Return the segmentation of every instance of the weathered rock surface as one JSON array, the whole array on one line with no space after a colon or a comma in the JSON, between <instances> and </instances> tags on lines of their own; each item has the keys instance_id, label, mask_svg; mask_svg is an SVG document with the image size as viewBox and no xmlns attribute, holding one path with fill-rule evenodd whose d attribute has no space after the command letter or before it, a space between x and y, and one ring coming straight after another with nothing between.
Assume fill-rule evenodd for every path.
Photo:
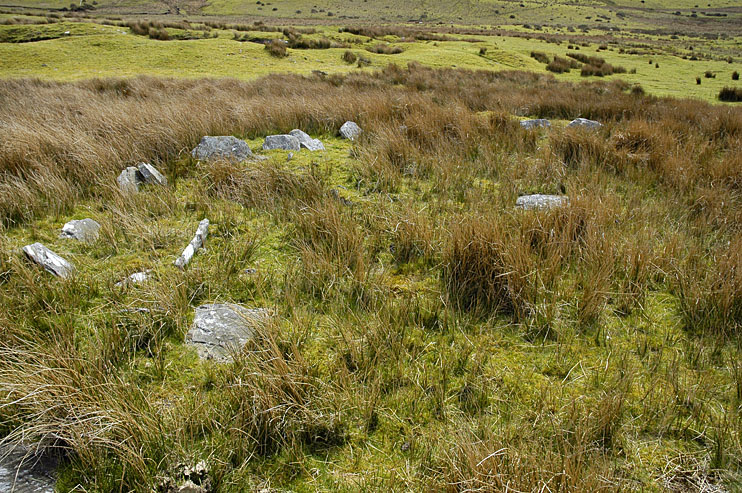
<instances>
[{"instance_id":1,"label":"weathered rock surface","mask_svg":"<svg viewBox=\"0 0 742 493\"><path fill-rule=\"evenodd\" d=\"M137 167L128 167L122 171L117 180L120 190L127 192L138 192L140 184L167 185L167 179L154 167L150 164L146 163L139 163Z\"/></svg>"},{"instance_id":2,"label":"weathered rock surface","mask_svg":"<svg viewBox=\"0 0 742 493\"><path fill-rule=\"evenodd\" d=\"M126 167L120 174L117 179L119 187L122 191L129 192L137 192L141 181L139 177L139 170L135 167Z\"/></svg>"},{"instance_id":3,"label":"weathered rock surface","mask_svg":"<svg viewBox=\"0 0 742 493\"><path fill-rule=\"evenodd\" d=\"M362 130L356 123L351 121L347 121L341 126L340 131L341 136L346 139L350 140L354 140L360 136L362 132Z\"/></svg>"},{"instance_id":4,"label":"weathered rock surface","mask_svg":"<svg viewBox=\"0 0 742 493\"><path fill-rule=\"evenodd\" d=\"M129 284L139 284L144 282L148 280L151 276L151 270L144 271L136 272L130 275L124 280L117 283L116 282L116 286L119 287Z\"/></svg>"},{"instance_id":5,"label":"weathered rock surface","mask_svg":"<svg viewBox=\"0 0 742 493\"><path fill-rule=\"evenodd\" d=\"M240 351L243 347L254 335L256 327L267 322L271 315L271 311L263 308L255 309L249 309L237 304L208 304L196 307L195 318L192 326L186 335L187 344L194 345L202 359L213 359L220 362L227 362L231 360L231 353Z\"/></svg>"},{"instance_id":6,"label":"weathered rock surface","mask_svg":"<svg viewBox=\"0 0 742 493\"><path fill-rule=\"evenodd\" d=\"M300 142L298 138L292 135L286 134L279 135L271 135L266 137L263 146L263 150L273 150L278 149L292 151L299 151L301 148Z\"/></svg>"},{"instance_id":7,"label":"weathered rock surface","mask_svg":"<svg viewBox=\"0 0 742 493\"><path fill-rule=\"evenodd\" d=\"M298 139L300 143L300 147L305 148L310 151L316 151L325 150L323 143L318 139L313 138L301 130L295 129L288 133Z\"/></svg>"},{"instance_id":8,"label":"weathered rock surface","mask_svg":"<svg viewBox=\"0 0 742 493\"><path fill-rule=\"evenodd\" d=\"M59 237L67 239L73 239L85 242L94 242L99 237L100 224L94 220L89 218L86 218L81 220L73 220L66 223L63 227Z\"/></svg>"},{"instance_id":9,"label":"weathered rock surface","mask_svg":"<svg viewBox=\"0 0 742 493\"><path fill-rule=\"evenodd\" d=\"M224 160L238 162L250 159L255 157L246 142L233 136L204 136L198 145L192 151L192 156L197 159L206 161L211 160Z\"/></svg>"},{"instance_id":10,"label":"weathered rock surface","mask_svg":"<svg viewBox=\"0 0 742 493\"><path fill-rule=\"evenodd\" d=\"M516 207L526 210L539 209L549 209L562 206L569 203L568 196L535 194L533 194L535 195L527 195L516 198Z\"/></svg>"},{"instance_id":11,"label":"weathered rock surface","mask_svg":"<svg viewBox=\"0 0 742 493\"><path fill-rule=\"evenodd\" d=\"M550 128L551 126L549 120L545 119L532 119L528 120L524 120L519 123L524 128L528 130L539 128Z\"/></svg>"},{"instance_id":12,"label":"weathered rock surface","mask_svg":"<svg viewBox=\"0 0 742 493\"><path fill-rule=\"evenodd\" d=\"M73 274L74 270L74 266L69 262L49 249L45 246L38 242L23 247L23 252L33 261L42 267L48 272L58 277L67 278Z\"/></svg>"},{"instance_id":13,"label":"weathered rock surface","mask_svg":"<svg viewBox=\"0 0 742 493\"><path fill-rule=\"evenodd\" d=\"M182 253L176 260L174 264L178 268L182 269L189 263L196 251L202 247L204 242L208 235L209 219L205 219L200 222L194 237Z\"/></svg>"},{"instance_id":14,"label":"weathered rock surface","mask_svg":"<svg viewBox=\"0 0 742 493\"><path fill-rule=\"evenodd\" d=\"M567 126L573 128L583 128L591 130L598 129L603 126L600 122L583 118L577 118L570 122Z\"/></svg>"},{"instance_id":15,"label":"weathered rock surface","mask_svg":"<svg viewBox=\"0 0 742 493\"><path fill-rule=\"evenodd\" d=\"M21 445L3 445L0 449L0 491L18 493L54 493L56 481L56 470L59 458L51 454L36 454Z\"/></svg>"},{"instance_id":16,"label":"weathered rock surface","mask_svg":"<svg viewBox=\"0 0 742 493\"><path fill-rule=\"evenodd\" d=\"M151 164L145 163L139 163L138 167L139 177L142 183L160 185L164 186L168 183L166 178L155 168Z\"/></svg>"}]
</instances>

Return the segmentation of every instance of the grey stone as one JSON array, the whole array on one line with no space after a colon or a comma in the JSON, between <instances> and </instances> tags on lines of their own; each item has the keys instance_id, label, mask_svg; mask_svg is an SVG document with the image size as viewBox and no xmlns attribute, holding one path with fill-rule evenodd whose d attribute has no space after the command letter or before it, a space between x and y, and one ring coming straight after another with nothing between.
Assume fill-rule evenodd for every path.
<instances>
[{"instance_id":1,"label":"grey stone","mask_svg":"<svg viewBox=\"0 0 742 493\"><path fill-rule=\"evenodd\" d=\"M246 142L233 136L204 136L198 145L192 151L192 156L197 159L206 161L211 160L224 160L236 162L244 161L255 157Z\"/></svg>"},{"instance_id":2,"label":"grey stone","mask_svg":"<svg viewBox=\"0 0 742 493\"><path fill-rule=\"evenodd\" d=\"M341 136L346 139L350 140L354 140L359 137L362 132L362 130L356 123L351 121L347 121L341 126L340 131Z\"/></svg>"},{"instance_id":3,"label":"grey stone","mask_svg":"<svg viewBox=\"0 0 742 493\"><path fill-rule=\"evenodd\" d=\"M138 168L139 175L138 176L142 183L160 185L164 186L168 183L166 178L155 168L151 164L145 163L139 163Z\"/></svg>"},{"instance_id":4,"label":"grey stone","mask_svg":"<svg viewBox=\"0 0 742 493\"><path fill-rule=\"evenodd\" d=\"M520 121L520 125L525 129L529 130L539 128L550 128L551 126L549 120L545 119L532 119Z\"/></svg>"},{"instance_id":5,"label":"grey stone","mask_svg":"<svg viewBox=\"0 0 742 493\"><path fill-rule=\"evenodd\" d=\"M33 261L42 267L48 272L58 277L67 278L71 276L75 269L72 264L40 243L34 243L23 247L23 252Z\"/></svg>"},{"instance_id":6,"label":"grey stone","mask_svg":"<svg viewBox=\"0 0 742 493\"><path fill-rule=\"evenodd\" d=\"M139 284L147 281L151 276L151 270L136 272L130 275L126 279L115 284L118 288L119 287L129 284Z\"/></svg>"},{"instance_id":7,"label":"grey stone","mask_svg":"<svg viewBox=\"0 0 742 493\"><path fill-rule=\"evenodd\" d=\"M231 360L231 354L240 351L243 347L254 335L256 327L267 322L271 315L271 311L263 308L249 309L237 304L207 304L196 308L194 321L192 326L186 335L186 343L195 346L201 359L211 359L221 362L227 362Z\"/></svg>"},{"instance_id":8,"label":"grey stone","mask_svg":"<svg viewBox=\"0 0 742 493\"><path fill-rule=\"evenodd\" d=\"M599 122L583 118L577 118L570 122L566 127L577 128L583 128L591 130L598 129L604 126Z\"/></svg>"},{"instance_id":9,"label":"grey stone","mask_svg":"<svg viewBox=\"0 0 742 493\"><path fill-rule=\"evenodd\" d=\"M293 129L289 134L295 137L299 140L301 147L305 148L310 151L316 151L325 150L323 143L318 139L313 138L301 130L297 129Z\"/></svg>"},{"instance_id":10,"label":"grey stone","mask_svg":"<svg viewBox=\"0 0 742 493\"><path fill-rule=\"evenodd\" d=\"M194 237L179 257L175 261L174 265L182 270L189 263L196 251L202 247L204 242L208 235L209 219L205 219L200 222Z\"/></svg>"},{"instance_id":11,"label":"grey stone","mask_svg":"<svg viewBox=\"0 0 742 493\"><path fill-rule=\"evenodd\" d=\"M117 179L118 184L120 189L125 192L137 192L141 181L139 177L139 170L135 167L126 167L120 174Z\"/></svg>"},{"instance_id":12,"label":"grey stone","mask_svg":"<svg viewBox=\"0 0 742 493\"><path fill-rule=\"evenodd\" d=\"M73 239L85 242L94 242L99 237L100 224L94 220L89 218L86 218L81 220L73 220L66 223L63 227L59 237L66 239Z\"/></svg>"},{"instance_id":13,"label":"grey stone","mask_svg":"<svg viewBox=\"0 0 742 493\"><path fill-rule=\"evenodd\" d=\"M4 492L25 493L54 493L56 481L56 471L59 461L59 457L53 453L31 449L21 445L9 445L0 445L0 491Z\"/></svg>"},{"instance_id":14,"label":"grey stone","mask_svg":"<svg viewBox=\"0 0 742 493\"><path fill-rule=\"evenodd\" d=\"M299 151L301 148L300 141L295 136L287 134L282 134L280 135L272 135L266 137L263 146L263 150L273 150L278 149L292 151Z\"/></svg>"},{"instance_id":15,"label":"grey stone","mask_svg":"<svg viewBox=\"0 0 742 493\"><path fill-rule=\"evenodd\" d=\"M533 194L535 195L527 195L518 197L516 201L516 207L524 210L543 209L549 209L563 206L569 203L569 199L565 196L553 195Z\"/></svg>"}]
</instances>

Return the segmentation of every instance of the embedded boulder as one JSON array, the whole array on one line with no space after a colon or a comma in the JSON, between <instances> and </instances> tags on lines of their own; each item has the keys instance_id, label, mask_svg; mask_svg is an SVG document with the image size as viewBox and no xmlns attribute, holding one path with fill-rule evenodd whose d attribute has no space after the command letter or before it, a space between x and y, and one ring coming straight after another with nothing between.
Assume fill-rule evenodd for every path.
<instances>
[{"instance_id":1,"label":"embedded boulder","mask_svg":"<svg viewBox=\"0 0 742 493\"><path fill-rule=\"evenodd\" d=\"M37 242L23 247L23 251L27 257L53 275L63 278L69 278L74 272L74 266L69 262L46 247L42 244Z\"/></svg>"},{"instance_id":2,"label":"embedded boulder","mask_svg":"<svg viewBox=\"0 0 742 493\"><path fill-rule=\"evenodd\" d=\"M276 149L292 151L299 151L301 148L300 142L298 138L289 134L282 134L280 135L271 135L266 137L263 146L263 150L276 150Z\"/></svg>"},{"instance_id":3,"label":"embedded boulder","mask_svg":"<svg viewBox=\"0 0 742 493\"><path fill-rule=\"evenodd\" d=\"M530 130L538 128L550 128L551 126L549 120L545 119L532 119L520 121L520 126L527 130Z\"/></svg>"},{"instance_id":4,"label":"embedded boulder","mask_svg":"<svg viewBox=\"0 0 742 493\"><path fill-rule=\"evenodd\" d=\"M554 195L534 194L532 195L526 195L518 197L516 201L516 208L527 210L540 209L550 209L563 206L569 204L569 200L567 196Z\"/></svg>"},{"instance_id":5,"label":"embedded boulder","mask_svg":"<svg viewBox=\"0 0 742 493\"><path fill-rule=\"evenodd\" d=\"M582 128L590 130L600 129L603 125L599 122L583 118L577 118L570 122L566 127L573 128Z\"/></svg>"},{"instance_id":6,"label":"embedded boulder","mask_svg":"<svg viewBox=\"0 0 742 493\"><path fill-rule=\"evenodd\" d=\"M63 227L59 237L65 239L73 239L84 242L94 242L99 237L100 224L94 220L89 218L86 218L81 220L73 220L66 223Z\"/></svg>"},{"instance_id":7,"label":"embedded boulder","mask_svg":"<svg viewBox=\"0 0 742 493\"><path fill-rule=\"evenodd\" d=\"M305 148L310 151L316 151L325 150L323 143L318 139L314 139L304 132L298 129L294 129L288 134L293 136L298 139L301 147Z\"/></svg>"},{"instance_id":8,"label":"embedded boulder","mask_svg":"<svg viewBox=\"0 0 742 493\"><path fill-rule=\"evenodd\" d=\"M263 308L249 309L237 304L206 304L196 308L194 321L192 326L186 335L186 343L195 346L201 359L214 360L220 362L230 362L232 353L239 352L250 339L254 336L256 327L266 323L271 317L270 310Z\"/></svg>"},{"instance_id":9,"label":"embedded boulder","mask_svg":"<svg viewBox=\"0 0 742 493\"><path fill-rule=\"evenodd\" d=\"M192 151L192 156L196 159L205 161L214 160L223 160L237 162L244 161L255 157L246 142L233 136L204 136L196 147Z\"/></svg>"},{"instance_id":10,"label":"embedded boulder","mask_svg":"<svg viewBox=\"0 0 742 493\"><path fill-rule=\"evenodd\" d=\"M360 136L362 132L362 130L356 123L351 121L346 121L340 128L340 135L344 138L350 140L354 140Z\"/></svg>"}]
</instances>

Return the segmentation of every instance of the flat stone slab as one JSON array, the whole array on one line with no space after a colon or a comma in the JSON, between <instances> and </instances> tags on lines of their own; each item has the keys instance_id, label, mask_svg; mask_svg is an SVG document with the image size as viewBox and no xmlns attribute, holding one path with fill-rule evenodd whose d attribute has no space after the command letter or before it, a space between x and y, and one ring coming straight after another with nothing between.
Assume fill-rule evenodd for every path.
<instances>
[{"instance_id":1,"label":"flat stone slab","mask_svg":"<svg viewBox=\"0 0 742 493\"><path fill-rule=\"evenodd\" d=\"M27 257L53 275L64 278L70 277L74 272L74 267L71 263L52 251L42 244L37 242L23 247L23 251Z\"/></svg>"},{"instance_id":2,"label":"flat stone slab","mask_svg":"<svg viewBox=\"0 0 742 493\"><path fill-rule=\"evenodd\" d=\"M516 208L527 210L540 209L550 209L563 206L569 204L569 198L566 196L554 195L534 194L532 195L526 195L518 197L516 201Z\"/></svg>"},{"instance_id":3,"label":"flat stone slab","mask_svg":"<svg viewBox=\"0 0 742 493\"><path fill-rule=\"evenodd\" d=\"M301 130L295 129L288 133L298 139L300 143L300 147L305 148L310 151L318 151L325 150L324 144L318 139L313 138Z\"/></svg>"},{"instance_id":4,"label":"flat stone slab","mask_svg":"<svg viewBox=\"0 0 742 493\"><path fill-rule=\"evenodd\" d=\"M531 119L527 120L520 121L521 127L528 130L540 128L550 128L551 126L549 120L545 119Z\"/></svg>"},{"instance_id":5,"label":"flat stone slab","mask_svg":"<svg viewBox=\"0 0 742 493\"><path fill-rule=\"evenodd\" d=\"M155 167L148 163L139 163L138 168L139 176L142 182L146 184L152 184L164 186L168 184L167 180Z\"/></svg>"},{"instance_id":6,"label":"flat stone slab","mask_svg":"<svg viewBox=\"0 0 742 493\"><path fill-rule=\"evenodd\" d=\"M73 239L84 242L93 242L98 239L100 227L100 224L94 220L89 218L78 220L73 220L66 223L63 227L59 237L66 239Z\"/></svg>"},{"instance_id":7,"label":"flat stone slab","mask_svg":"<svg viewBox=\"0 0 742 493\"><path fill-rule=\"evenodd\" d=\"M27 493L54 493L56 481L56 469L58 465L58 458L49 454L35 454L22 445L2 445L0 449L0 492Z\"/></svg>"},{"instance_id":8,"label":"flat stone slab","mask_svg":"<svg viewBox=\"0 0 742 493\"><path fill-rule=\"evenodd\" d=\"M197 159L205 161L214 160L224 160L236 162L241 162L255 157L246 142L233 136L204 136L196 147L192 151L192 156Z\"/></svg>"},{"instance_id":9,"label":"flat stone slab","mask_svg":"<svg viewBox=\"0 0 742 493\"><path fill-rule=\"evenodd\" d=\"M301 148L300 142L298 138L289 134L282 134L280 135L271 135L266 137L263 146L263 150L276 150L276 149L292 151L299 151Z\"/></svg>"},{"instance_id":10,"label":"flat stone slab","mask_svg":"<svg viewBox=\"0 0 742 493\"><path fill-rule=\"evenodd\" d=\"M351 121L346 121L340 128L340 135L344 138L350 140L354 140L360 136L362 132L362 129L356 123Z\"/></svg>"},{"instance_id":11,"label":"flat stone slab","mask_svg":"<svg viewBox=\"0 0 742 493\"><path fill-rule=\"evenodd\" d=\"M255 328L267 322L271 316L271 311L265 308L249 309L237 304L206 304L196 308L194 323L186 335L186 343L195 346L201 359L212 360L220 362L231 362L231 354L241 351L245 344L254 336Z\"/></svg>"},{"instance_id":12,"label":"flat stone slab","mask_svg":"<svg viewBox=\"0 0 742 493\"><path fill-rule=\"evenodd\" d=\"M583 118L577 118L570 122L566 127L575 128L583 128L592 130L601 128L603 125L599 122Z\"/></svg>"}]
</instances>

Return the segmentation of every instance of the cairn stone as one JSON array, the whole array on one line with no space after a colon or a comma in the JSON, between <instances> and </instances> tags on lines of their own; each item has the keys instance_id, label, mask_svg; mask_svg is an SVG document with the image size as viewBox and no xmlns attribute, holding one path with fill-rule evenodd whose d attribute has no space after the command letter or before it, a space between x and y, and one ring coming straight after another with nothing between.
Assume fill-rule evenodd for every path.
<instances>
[{"instance_id":1,"label":"cairn stone","mask_svg":"<svg viewBox=\"0 0 742 493\"><path fill-rule=\"evenodd\" d=\"M23 251L27 257L50 273L58 277L67 278L71 276L74 272L74 266L69 262L40 243L34 243L23 247Z\"/></svg>"},{"instance_id":2,"label":"cairn stone","mask_svg":"<svg viewBox=\"0 0 742 493\"><path fill-rule=\"evenodd\" d=\"M310 151L318 151L325 150L323 143L318 139L314 139L300 129L295 129L288 133L298 139L301 147L305 148Z\"/></svg>"},{"instance_id":3,"label":"cairn stone","mask_svg":"<svg viewBox=\"0 0 742 493\"><path fill-rule=\"evenodd\" d=\"M91 243L97 240L99 235L100 225L95 220L88 218L80 220L73 220L66 223L63 227L59 237L65 239L74 239L79 241Z\"/></svg>"},{"instance_id":4,"label":"cairn stone","mask_svg":"<svg viewBox=\"0 0 742 493\"><path fill-rule=\"evenodd\" d=\"M286 134L279 135L271 135L266 137L263 146L263 150L275 150L277 149L291 151L299 151L301 148L300 142L298 138L292 135Z\"/></svg>"},{"instance_id":5,"label":"cairn stone","mask_svg":"<svg viewBox=\"0 0 742 493\"><path fill-rule=\"evenodd\" d=\"M237 304L206 304L196 308L194 321L192 326L186 335L186 343L195 346L201 359L214 360L220 362L230 362L232 353L240 351L249 340L254 336L256 327L267 322L271 315L271 311L263 308L249 309Z\"/></svg>"},{"instance_id":6,"label":"cairn stone","mask_svg":"<svg viewBox=\"0 0 742 493\"><path fill-rule=\"evenodd\" d=\"M125 192L137 192L141 181L139 177L139 170L135 167L126 167L120 174L117 179L118 184L120 189Z\"/></svg>"},{"instance_id":7,"label":"cairn stone","mask_svg":"<svg viewBox=\"0 0 742 493\"><path fill-rule=\"evenodd\" d=\"M556 195L532 194L534 195L527 195L518 197L516 201L516 208L527 210L539 209L546 210L567 205L569 201L568 197Z\"/></svg>"},{"instance_id":8,"label":"cairn stone","mask_svg":"<svg viewBox=\"0 0 742 493\"><path fill-rule=\"evenodd\" d=\"M225 160L235 162L241 162L255 157L246 142L233 136L204 136L196 147L192 151L192 156L196 159L205 161L216 160Z\"/></svg>"},{"instance_id":9,"label":"cairn stone","mask_svg":"<svg viewBox=\"0 0 742 493\"><path fill-rule=\"evenodd\" d=\"M150 164L146 163L139 163L137 167L128 167L122 171L117 180L120 189L125 192L137 192L140 185L145 184L161 185L162 186L167 185L167 179L154 167Z\"/></svg>"},{"instance_id":10,"label":"cairn stone","mask_svg":"<svg viewBox=\"0 0 742 493\"><path fill-rule=\"evenodd\" d=\"M340 128L340 133L343 138L350 140L354 140L360 136L362 132L362 130L356 123L351 121L346 121Z\"/></svg>"},{"instance_id":11,"label":"cairn stone","mask_svg":"<svg viewBox=\"0 0 742 493\"><path fill-rule=\"evenodd\" d=\"M154 167L150 164L146 163L138 163L138 176L142 183L147 184L152 184L164 186L168 185L167 179Z\"/></svg>"},{"instance_id":12,"label":"cairn stone","mask_svg":"<svg viewBox=\"0 0 742 493\"><path fill-rule=\"evenodd\" d=\"M550 128L551 126L549 120L545 119L532 119L520 121L520 124L524 129L529 130L540 128Z\"/></svg>"},{"instance_id":13,"label":"cairn stone","mask_svg":"<svg viewBox=\"0 0 742 493\"><path fill-rule=\"evenodd\" d=\"M200 222L194 237L182 253L176 260L174 264L177 267L182 270L189 263L196 251L202 247L204 242L208 235L209 219L205 219Z\"/></svg>"},{"instance_id":14,"label":"cairn stone","mask_svg":"<svg viewBox=\"0 0 742 493\"><path fill-rule=\"evenodd\" d=\"M577 118L570 122L567 126L569 128L582 128L590 130L595 130L601 128L603 125L599 122L583 118Z\"/></svg>"}]
</instances>

